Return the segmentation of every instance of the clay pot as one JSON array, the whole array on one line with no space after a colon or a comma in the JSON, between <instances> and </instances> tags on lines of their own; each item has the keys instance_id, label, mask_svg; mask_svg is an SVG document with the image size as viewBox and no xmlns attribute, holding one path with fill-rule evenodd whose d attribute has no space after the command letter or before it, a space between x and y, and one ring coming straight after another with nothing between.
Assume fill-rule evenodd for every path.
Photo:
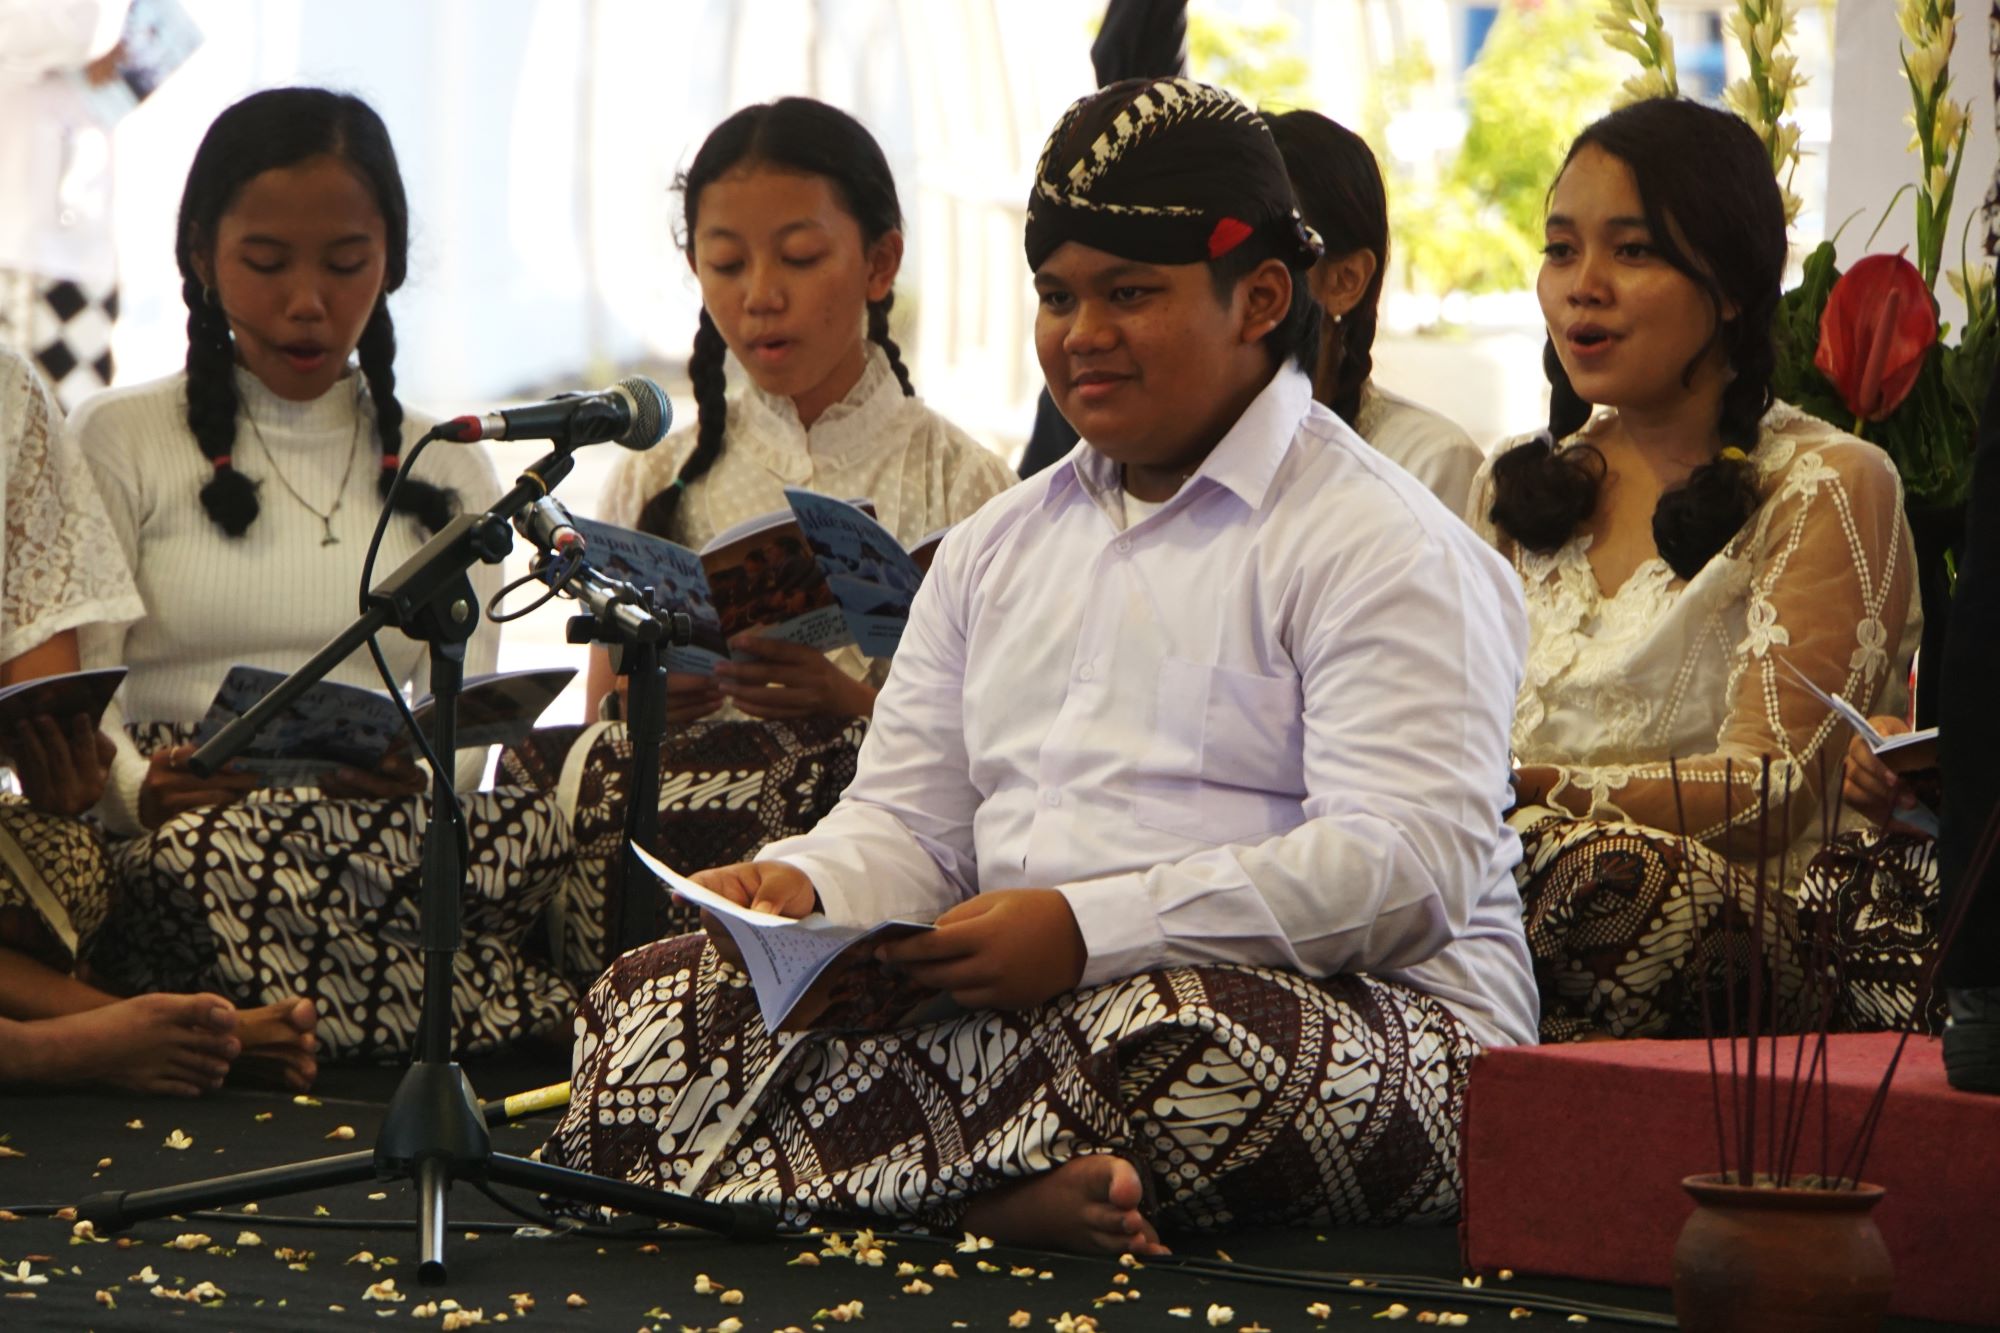
<instances>
[{"instance_id":1,"label":"clay pot","mask_svg":"<svg viewBox=\"0 0 2000 1333\"><path fill-rule=\"evenodd\" d=\"M1697 1333L1755 1329L1763 1333L1813 1330L1817 1333L1861 1333L1878 1327L1887 1309L1893 1277L1889 1255L1871 1211L1884 1195L1883 1188L1863 1183L1854 1189L1780 1188L1725 1183L1716 1175L1697 1175L1681 1182L1698 1205L1680 1233L1673 1259L1674 1308L1682 1329Z\"/></svg>"}]
</instances>

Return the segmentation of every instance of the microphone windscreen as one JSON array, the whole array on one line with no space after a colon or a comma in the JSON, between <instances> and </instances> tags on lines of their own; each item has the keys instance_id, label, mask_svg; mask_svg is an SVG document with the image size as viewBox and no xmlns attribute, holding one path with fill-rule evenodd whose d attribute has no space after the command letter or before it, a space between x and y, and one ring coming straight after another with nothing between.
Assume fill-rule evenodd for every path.
<instances>
[{"instance_id":1,"label":"microphone windscreen","mask_svg":"<svg viewBox=\"0 0 2000 1333\"><path fill-rule=\"evenodd\" d=\"M617 440L620 445L636 450L645 450L660 442L669 431L672 415L670 402L663 390L650 379L635 376L622 380L619 387L630 397L635 405L634 419L631 425Z\"/></svg>"}]
</instances>

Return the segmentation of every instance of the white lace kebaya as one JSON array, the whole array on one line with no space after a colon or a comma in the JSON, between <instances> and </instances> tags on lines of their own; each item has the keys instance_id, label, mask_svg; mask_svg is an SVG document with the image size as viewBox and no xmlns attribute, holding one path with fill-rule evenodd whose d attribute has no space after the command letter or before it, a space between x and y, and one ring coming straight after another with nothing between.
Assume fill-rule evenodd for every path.
<instances>
[{"instance_id":1,"label":"white lace kebaya","mask_svg":"<svg viewBox=\"0 0 2000 1333\"><path fill-rule=\"evenodd\" d=\"M1682 580L1657 556L1642 563L1621 587L1606 595L1589 561L1587 534L1546 556L1521 549L1491 523L1491 461L1475 481L1469 522L1510 559L1523 581L1530 627L1528 668L1512 732L1516 764L1555 766L1560 774L1544 803L1579 816L1629 821L1672 832L1680 831L1669 760L1678 766L1688 834L1716 846L1727 828L1755 828L1762 756L1771 757L1772 852L1789 845L1795 861L1819 844L1821 782L1838 783L1846 733L1783 664L1868 712L1900 707L1907 667L1921 632L1912 547L1898 474L1883 451L1781 402L1766 414L1753 451L1763 501L1746 524L1692 580ZM1600 435L1615 414L1602 412L1563 447ZM1755 856L1755 845L1741 835L1730 840L1735 856ZM1789 830L1781 822L1786 791L1791 791Z\"/></svg>"},{"instance_id":2,"label":"white lace kebaya","mask_svg":"<svg viewBox=\"0 0 2000 1333\"><path fill-rule=\"evenodd\" d=\"M14 659L65 631L89 624L122 624L145 614L98 492L81 455L60 438L60 416L33 367L12 350L0 346L0 495L4 508L5 545L0 550L0 663Z\"/></svg>"}]
</instances>

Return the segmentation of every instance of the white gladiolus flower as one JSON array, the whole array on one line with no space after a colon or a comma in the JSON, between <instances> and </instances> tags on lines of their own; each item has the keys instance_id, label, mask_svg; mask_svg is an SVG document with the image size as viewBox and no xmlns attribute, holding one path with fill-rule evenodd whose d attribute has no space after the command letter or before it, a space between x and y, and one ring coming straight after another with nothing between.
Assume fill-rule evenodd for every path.
<instances>
[{"instance_id":1,"label":"white gladiolus flower","mask_svg":"<svg viewBox=\"0 0 2000 1333\"><path fill-rule=\"evenodd\" d=\"M1942 67L1931 46L1920 46L1913 49L1906 48L1903 54L1913 88L1926 95L1934 84Z\"/></svg>"},{"instance_id":2,"label":"white gladiolus flower","mask_svg":"<svg viewBox=\"0 0 2000 1333\"><path fill-rule=\"evenodd\" d=\"M1935 155L1940 158L1948 156L1955 147L1966 124L1966 113L1962 104L1946 99L1940 102L1933 128L1933 147Z\"/></svg>"},{"instance_id":3,"label":"white gladiolus flower","mask_svg":"<svg viewBox=\"0 0 2000 1333\"><path fill-rule=\"evenodd\" d=\"M1605 42L1614 49L1623 53L1644 64L1650 62L1651 54L1640 37L1627 29L1617 28L1605 33Z\"/></svg>"}]
</instances>

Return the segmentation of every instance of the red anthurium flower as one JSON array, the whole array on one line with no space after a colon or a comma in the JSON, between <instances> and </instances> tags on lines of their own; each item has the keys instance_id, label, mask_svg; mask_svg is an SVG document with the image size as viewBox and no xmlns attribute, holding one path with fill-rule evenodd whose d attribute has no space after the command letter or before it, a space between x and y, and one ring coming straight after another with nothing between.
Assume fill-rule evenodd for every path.
<instances>
[{"instance_id":1,"label":"red anthurium flower","mask_svg":"<svg viewBox=\"0 0 2000 1333\"><path fill-rule=\"evenodd\" d=\"M1833 285L1820 320L1820 337L1814 361L1858 419L1878 422L1892 413L1912 390L1929 349L1937 341L1938 325L1931 299L1918 270L1899 254L1862 257Z\"/></svg>"}]
</instances>

